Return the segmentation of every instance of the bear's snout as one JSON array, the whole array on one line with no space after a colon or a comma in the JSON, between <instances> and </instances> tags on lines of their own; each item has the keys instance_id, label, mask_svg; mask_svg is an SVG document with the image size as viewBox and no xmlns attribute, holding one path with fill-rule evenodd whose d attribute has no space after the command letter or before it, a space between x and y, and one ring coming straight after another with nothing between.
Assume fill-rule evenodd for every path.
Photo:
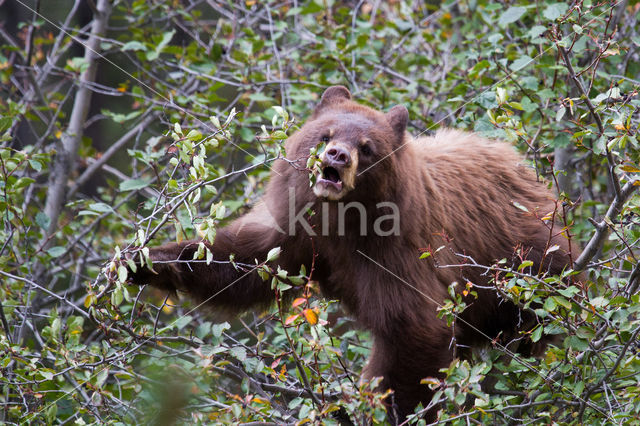
<instances>
[{"instance_id":1,"label":"bear's snout","mask_svg":"<svg viewBox=\"0 0 640 426\"><path fill-rule=\"evenodd\" d=\"M335 144L326 151L325 160L328 165L335 166L339 166L348 167L351 163L351 156L349 152L344 148Z\"/></svg>"}]
</instances>

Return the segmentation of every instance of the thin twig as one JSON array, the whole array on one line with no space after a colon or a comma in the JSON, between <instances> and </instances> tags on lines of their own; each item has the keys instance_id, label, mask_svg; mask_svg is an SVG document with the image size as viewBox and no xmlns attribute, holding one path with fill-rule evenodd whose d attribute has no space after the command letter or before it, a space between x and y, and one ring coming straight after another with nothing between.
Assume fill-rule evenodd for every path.
<instances>
[{"instance_id":1,"label":"thin twig","mask_svg":"<svg viewBox=\"0 0 640 426\"><path fill-rule=\"evenodd\" d=\"M567 52L563 47L557 44L558 49L562 57L570 77L581 94L584 98L586 104L598 128L599 133L598 137L604 137L605 133L605 129L601 119L590 99L588 94L579 78L576 74L574 70ZM615 172L615 167L616 165L607 143L605 145L605 151L608 164L609 175L614 189L615 197L620 198L620 184L619 179Z\"/></svg>"},{"instance_id":2,"label":"thin twig","mask_svg":"<svg viewBox=\"0 0 640 426\"><path fill-rule=\"evenodd\" d=\"M588 263L595 255L602 245L606 237L609 233L609 227L612 222L621 212L626 201L638 187L640 179L634 179L626 183L611 203L605 215L601 221L593 224L597 228L581 254L575 262L573 266L575 270L579 271L584 270Z\"/></svg>"}]
</instances>

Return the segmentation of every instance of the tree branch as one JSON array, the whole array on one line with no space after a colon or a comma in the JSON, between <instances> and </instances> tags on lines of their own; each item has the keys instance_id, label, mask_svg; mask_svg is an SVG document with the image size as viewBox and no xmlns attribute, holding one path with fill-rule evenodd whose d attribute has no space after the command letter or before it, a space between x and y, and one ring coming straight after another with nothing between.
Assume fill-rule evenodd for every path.
<instances>
[{"instance_id":1,"label":"tree branch","mask_svg":"<svg viewBox=\"0 0 640 426\"><path fill-rule=\"evenodd\" d=\"M601 119L590 99L586 90L574 70L565 48L557 44L557 47L562 57L570 77L583 97L588 108L597 125L600 137L604 136L605 132L605 129ZM619 179L615 172L615 163L612 155L606 143L605 148L609 174L614 189L616 198L620 198L620 191L621 191Z\"/></svg>"},{"instance_id":2,"label":"tree branch","mask_svg":"<svg viewBox=\"0 0 640 426\"><path fill-rule=\"evenodd\" d=\"M72 197L83 184L88 180L115 154L132 138L137 134L145 129L151 122L157 118L159 114L157 112L153 112L145 118L133 128L126 133L112 145L94 162L85 170L75 182L69 191L66 197Z\"/></svg>"},{"instance_id":3,"label":"tree branch","mask_svg":"<svg viewBox=\"0 0 640 426\"><path fill-rule=\"evenodd\" d=\"M594 223L596 229L595 232L587 244L584 250L574 263L574 269L579 271L584 269L589 261L593 258L602 245L605 238L609 232L609 225L615 217L619 215L626 201L637 187L640 183L640 179L634 179L627 182L614 199L608 209L604 217L600 222Z\"/></svg>"},{"instance_id":4,"label":"tree branch","mask_svg":"<svg viewBox=\"0 0 640 426\"><path fill-rule=\"evenodd\" d=\"M46 201L44 212L50 221L43 246L47 245L49 237L57 230L59 216L67 195L67 180L74 170L78 148L83 135L83 127L87 117L91 101L92 93L87 84L94 82L97 68L97 60L99 56L101 36L105 34L111 10L110 0L98 0L97 9L92 25L91 33L85 45L85 52L84 59L87 64L86 70L81 73L79 80L79 87L75 99L68 126L61 139L61 146L55 157L50 175Z\"/></svg>"}]
</instances>

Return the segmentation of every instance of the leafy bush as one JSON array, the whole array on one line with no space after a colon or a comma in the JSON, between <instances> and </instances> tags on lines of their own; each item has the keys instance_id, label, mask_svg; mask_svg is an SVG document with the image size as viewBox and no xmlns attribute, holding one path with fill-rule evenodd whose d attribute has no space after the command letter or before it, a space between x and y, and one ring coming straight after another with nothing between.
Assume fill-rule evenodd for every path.
<instances>
[{"instance_id":1,"label":"leafy bush","mask_svg":"<svg viewBox=\"0 0 640 426\"><path fill-rule=\"evenodd\" d=\"M539 277L525 264L506 272L504 264L477 265L496 275L496 290L545 320L529 332L534 341L551 338L553 343L541 358L524 358L493 342L473 359L453 361L443 382L426 381L442 404L441 422L512 422L621 423L637 417L640 406L638 222L640 214L638 124L640 58L637 2L454 1L413 4L402 2L267 1L221 2L186 0L67 2L4 3L0 52L0 141L0 276L0 369L0 420L7 423L292 422L387 421L381 395L357 381L368 352L368 335L356 328L333 301L323 300L307 270L289 271L305 289L291 307L278 303L266 313L254 312L225 322L157 291L127 286L126 254L170 239L215 238L215 230L243 212L262 192L271 162L282 154L283 141L306 118L326 85L345 84L358 100L383 110L401 102L409 108L414 136L449 125L512 141L560 194L558 204L566 234L586 248L564 277ZM454 322L461 308L455 298L444 305L441 314ZM420 422L421 407L412 421Z\"/></svg>"}]
</instances>

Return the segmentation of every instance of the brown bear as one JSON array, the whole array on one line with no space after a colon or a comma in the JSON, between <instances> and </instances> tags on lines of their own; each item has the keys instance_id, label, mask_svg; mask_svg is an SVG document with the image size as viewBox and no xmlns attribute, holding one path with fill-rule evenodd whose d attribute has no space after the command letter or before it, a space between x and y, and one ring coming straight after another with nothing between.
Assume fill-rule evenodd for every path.
<instances>
[{"instance_id":1,"label":"brown bear","mask_svg":"<svg viewBox=\"0 0 640 426\"><path fill-rule=\"evenodd\" d=\"M413 138L406 132L408 110L397 105L386 113L355 103L345 86L328 87L310 119L285 142L286 157L275 162L264 196L249 212L218 231L211 249L214 263L191 262L200 241L188 241L150 249L155 273L143 269L132 275L132 281L186 294L214 309L238 312L257 305L268 306L275 296L269 281L262 281L255 269L238 267L265 260L269 251L276 246L282 249L276 265L296 273L303 264L312 271L325 297L338 299L361 326L370 330L374 338L372 353L362 378L382 377L380 388L394 390L389 405L394 420L404 419L420 403L427 407L433 393L420 380L427 377L443 377L439 370L451 364L456 348L486 345L497 336L519 338L518 329L531 330L536 317L500 297L486 271L476 265L491 265L498 259L532 260L531 271L558 273L571 264L572 248L559 226L549 219L556 207L551 194L510 145L457 130L442 130L432 137ZM448 287L456 281L460 292L471 284L478 297L466 296L467 307L453 329L436 312L448 295ZM306 164L312 149L322 143L326 144L312 188ZM433 251L432 257L418 259L427 248ZM228 260L233 254L235 266Z\"/></svg>"}]
</instances>

